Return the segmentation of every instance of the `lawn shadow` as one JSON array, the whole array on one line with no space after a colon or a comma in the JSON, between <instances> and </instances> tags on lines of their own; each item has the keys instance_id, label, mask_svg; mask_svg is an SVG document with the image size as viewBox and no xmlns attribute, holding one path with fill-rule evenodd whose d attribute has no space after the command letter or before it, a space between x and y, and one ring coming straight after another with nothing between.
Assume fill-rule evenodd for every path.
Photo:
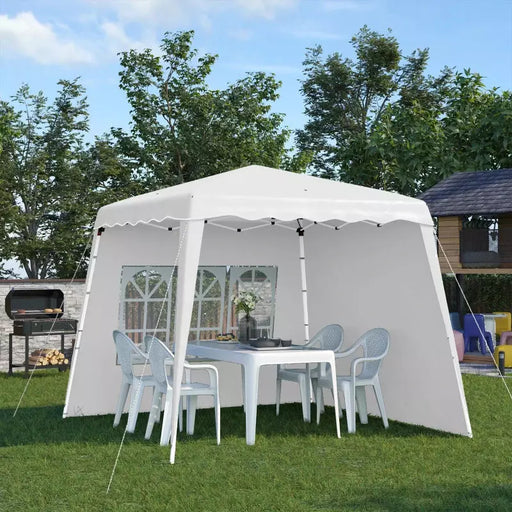
<instances>
[{"instance_id":1,"label":"lawn shadow","mask_svg":"<svg viewBox=\"0 0 512 512\"><path fill-rule=\"evenodd\" d=\"M280 415L276 416L274 405L258 405L256 436L264 436L269 438L295 435L300 436L329 436L336 435L333 407L326 407L325 411L321 418L320 424L316 425L316 410L314 404L311 412L312 421L308 423L303 421L301 404L297 403L281 404ZM426 427L391 421L388 429L384 428L380 417L369 416L369 423L365 425L357 424L356 436L373 437L373 436L390 438L426 436L440 438L461 437L457 435L431 429ZM230 436L245 438L245 416L242 407L222 408L221 419L222 438ZM214 413L212 408L198 411L196 419L196 430L194 436L207 437L214 435ZM348 435L345 415L340 421L341 436Z\"/></svg>"},{"instance_id":2,"label":"lawn shadow","mask_svg":"<svg viewBox=\"0 0 512 512\"><path fill-rule=\"evenodd\" d=\"M112 429L113 415L70 418L62 419L63 405L57 406L35 407L20 408L13 417L15 409L0 409L0 447L45 443L84 442L103 444L120 441L122 434L122 429Z\"/></svg>"},{"instance_id":3,"label":"lawn shadow","mask_svg":"<svg viewBox=\"0 0 512 512\"><path fill-rule=\"evenodd\" d=\"M321 499L305 504L305 509L312 510L341 511L397 511L420 512L461 512L482 511L507 512L511 510L512 496L512 486L507 484L497 485L468 484L463 485L438 484L429 486L419 485L412 487L372 486L365 485L349 497L336 495L326 496Z\"/></svg>"},{"instance_id":4,"label":"lawn shadow","mask_svg":"<svg viewBox=\"0 0 512 512\"><path fill-rule=\"evenodd\" d=\"M127 414L123 415L121 422L117 428L113 428L113 415L85 416L62 419L63 406L56 406L20 408L14 417L14 408L0 409L0 447L46 443L81 442L104 444L120 442L126 425ZM256 434L267 438L287 436L335 436L334 411L328 406L319 425L314 421L307 423L302 420L301 404L282 404L280 415L276 417L274 405L258 406L257 429ZM370 416L368 425L357 425L356 436L385 438L422 436L449 437L454 435L422 427L396 422L390 422L390 429L384 429L380 418ZM221 419L221 438L233 437L245 440L245 416L242 407L222 408ZM189 436L184 432L179 433L179 441L184 442L215 437L214 409L199 409L196 414L196 420L194 436ZM144 437L148 413L139 413L135 433L125 436L125 442L145 442ZM151 441L158 441L160 434L160 424L155 424ZM347 435L346 422L342 417L340 424L342 436ZM317 417L313 406L312 417Z\"/></svg>"}]
</instances>

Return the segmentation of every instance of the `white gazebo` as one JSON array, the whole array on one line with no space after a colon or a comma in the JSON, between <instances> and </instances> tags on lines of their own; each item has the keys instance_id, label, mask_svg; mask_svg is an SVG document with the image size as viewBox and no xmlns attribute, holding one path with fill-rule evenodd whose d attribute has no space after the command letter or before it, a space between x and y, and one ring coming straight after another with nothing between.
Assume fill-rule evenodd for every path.
<instances>
[{"instance_id":1,"label":"white gazebo","mask_svg":"<svg viewBox=\"0 0 512 512\"><path fill-rule=\"evenodd\" d=\"M431 217L424 201L386 192L259 166L250 166L110 204L99 210L86 286L86 297L79 326L63 417L114 413L120 378L112 335L114 328L124 330L120 308L123 269L132 266L177 269L176 308L168 315L174 334L176 363L175 386L179 386L194 304L198 267L265 266L276 269L273 335L300 342L328 323L339 323L344 327L346 348L367 329L384 326L391 334L391 346L380 373L388 418L467 436L472 435L436 250ZM240 374L227 363L220 363L222 405L241 405ZM262 375L260 403L275 402L275 368ZM176 449L176 413L171 438L171 454ZM284 400L299 400L292 386L286 391ZM379 414L375 403L369 401L369 413ZM178 393L175 393L174 412L178 407Z\"/></svg>"}]
</instances>

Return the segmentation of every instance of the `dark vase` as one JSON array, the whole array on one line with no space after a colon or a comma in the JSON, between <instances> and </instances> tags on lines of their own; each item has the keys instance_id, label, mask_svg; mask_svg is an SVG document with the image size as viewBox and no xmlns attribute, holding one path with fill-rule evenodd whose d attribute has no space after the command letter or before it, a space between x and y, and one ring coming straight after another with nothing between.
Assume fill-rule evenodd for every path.
<instances>
[{"instance_id":1,"label":"dark vase","mask_svg":"<svg viewBox=\"0 0 512 512\"><path fill-rule=\"evenodd\" d=\"M256 319L252 317L248 314L247 314L240 318L238 326L238 338L241 343L248 343L251 338L257 338L257 324Z\"/></svg>"}]
</instances>

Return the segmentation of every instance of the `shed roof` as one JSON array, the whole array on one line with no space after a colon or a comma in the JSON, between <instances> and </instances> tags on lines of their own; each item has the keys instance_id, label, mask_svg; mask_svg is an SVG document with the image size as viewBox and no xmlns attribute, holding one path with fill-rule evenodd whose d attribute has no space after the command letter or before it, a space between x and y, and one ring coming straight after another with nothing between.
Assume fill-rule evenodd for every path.
<instances>
[{"instance_id":1,"label":"shed roof","mask_svg":"<svg viewBox=\"0 0 512 512\"><path fill-rule=\"evenodd\" d=\"M456 173L435 185L419 196L428 206L432 216L437 217L456 215L483 215L507 213L512 213L512 169L493 170Z\"/></svg>"}]
</instances>

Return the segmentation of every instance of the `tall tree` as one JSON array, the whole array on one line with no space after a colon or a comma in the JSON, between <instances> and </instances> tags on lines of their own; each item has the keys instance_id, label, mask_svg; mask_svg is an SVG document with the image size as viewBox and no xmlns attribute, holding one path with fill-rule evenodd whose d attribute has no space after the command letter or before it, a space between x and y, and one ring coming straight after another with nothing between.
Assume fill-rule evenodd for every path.
<instances>
[{"instance_id":1,"label":"tall tree","mask_svg":"<svg viewBox=\"0 0 512 512\"><path fill-rule=\"evenodd\" d=\"M404 58L395 37L382 35L363 27L352 40L357 59L353 61L336 53L324 59L320 46L308 51L305 62L305 77L301 87L308 119L303 130L297 132L298 149L313 151L311 171L321 176L400 192L414 196L454 172L512 166L512 100L511 93L485 89L481 76L468 70L461 73L444 67L437 77L425 75L429 51L419 50Z\"/></svg>"},{"instance_id":2,"label":"tall tree","mask_svg":"<svg viewBox=\"0 0 512 512\"><path fill-rule=\"evenodd\" d=\"M88 115L84 88L76 81L60 80L60 88L53 103L49 105L46 97L41 93L33 94L27 85L23 85L9 102L0 102L0 130L1 134L0 173L1 192L0 196L3 212L0 223L1 256L5 258L15 258L23 268L29 278L45 278L56 274L55 257L83 242L81 231L76 228L90 221L86 198L88 181L76 164L77 155L81 151L83 136L87 129Z\"/></svg>"},{"instance_id":3,"label":"tall tree","mask_svg":"<svg viewBox=\"0 0 512 512\"><path fill-rule=\"evenodd\" d=\"M251 73L222 90L210 90L207 80L217 57L209 54L201 56L192 47L193 32L166 33L161 43L161 55L156 56L148 49L141 52L133 50L121 54L120 88L126 92L131 109L132 120L130 134L118 129L112 131L126 157L137 162L144 171L149 187L177 184L220 172L228 169L250 164L304 168L303 154L292 161L285 147L290 132L282 127L283 115L271 112L271 103L277 99L280 84L273 76L262 73Z\"/></svg>"},{"instance_id":4,"label":"tall tree","mask_svg":"<svg viewBox=\"0 0 512 512\"><path fill-rule=\"evenodd\" d=\"M427 92L431 85L423 74L429 54L426 50L418 51L407 57L402 57L397 40L391 35L382 35L370 30L365 25L352 40L357 60L343 58L338 52L323 59L323 52L320 46L308 50L304 63L305 75L301 89L305 104L305 112L308 118L303 130L298 131L296 140L299 150L308 150L314 153L311 169L316 175L376 187L380 182L378 162L371 150L370 139L377 126L386 107L398 98Z\"/></svg>"},{"instance_id":5,"label":"tall tree","mask_svg":"<svg viewBox=\"0 0 512 512\"><path fill-rule=\"evenodd\" d=\"M501 93L497 89L486 90L480 75L466 70L462 73L447 72L437 101L425 101L422 97L411 98L408 102L399 101L386 110L371 142L374 152L379 157L383 185L387 188L415 196L455 172L505 168L512 167L512 94L508 91Z\"/></svg>"}]
</instances>

